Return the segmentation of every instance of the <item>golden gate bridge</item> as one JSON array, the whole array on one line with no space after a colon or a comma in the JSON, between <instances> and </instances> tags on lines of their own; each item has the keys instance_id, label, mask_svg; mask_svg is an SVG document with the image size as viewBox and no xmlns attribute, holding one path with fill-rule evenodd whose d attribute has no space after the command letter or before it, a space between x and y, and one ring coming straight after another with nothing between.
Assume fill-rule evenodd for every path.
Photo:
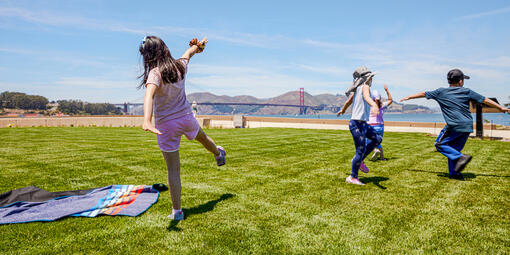
<instances>
[{"instance_id":1,"label":"golden gate bridge","mask_svg":"<svg viewBox=\"0 0 510 255\"><path fill-rule=\"evenodd\" d=\"M328 110L338 111L339 107L333 105L329 106L325 105L305 105L304 94L304 88L300 88L299 104L285 104L263 103L250 103L228 102L196 102L197 106L204 105L210 105L215 106L219 105L240 106L258 106L267 107L265 106L274 107L295 107L300 109L300 115L304 115L311 110L315 111ZM117 107L121 108L125 114L127 113L131 107L138 106L142 106L144 103L131 103L127 102L122 104L113 104Z\"/></svg>"}]
</instances>

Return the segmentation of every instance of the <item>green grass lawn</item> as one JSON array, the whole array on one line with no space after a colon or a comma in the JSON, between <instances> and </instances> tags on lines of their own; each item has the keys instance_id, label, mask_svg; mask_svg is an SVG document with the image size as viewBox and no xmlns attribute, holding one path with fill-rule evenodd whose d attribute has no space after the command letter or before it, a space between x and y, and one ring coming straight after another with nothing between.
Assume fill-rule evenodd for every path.
<instances>
[{"instance_id":1,"label":"green grass lawn","mask_svg":"<svg viewBox=\"0 0 510 255\"><path fill-rule=\"evenodd\" d=\"M217 167L213 157L198 142L183 140L181 147L182 200L187 219L176 224L165 217L171 212L169 192L163 192L157 203L139 217L107 216L92 218L71 217L53 222L0 225L0 254L41 253L72 253L95 254L113 253L164 254L234 254L239 253L302 254L421 253L510 254L510 142L469 140L464 152L475 156L465 171L466 181L447 179L447 161L433 146L435 137L410 133L386 133L383 143L388 162L366 162L372 172L359 175L366 186L347 185L344 180L348 176L354 147L350 133L346 131L265 128L261 129L214 129L206 131L216 142L227 149L227 166ZM137 128L24 128L0 129L0 193L32 185L51 191L86 189L116 184L140 184L167 183L166 167L154 136Z\"/></svg>"}]
</instances>

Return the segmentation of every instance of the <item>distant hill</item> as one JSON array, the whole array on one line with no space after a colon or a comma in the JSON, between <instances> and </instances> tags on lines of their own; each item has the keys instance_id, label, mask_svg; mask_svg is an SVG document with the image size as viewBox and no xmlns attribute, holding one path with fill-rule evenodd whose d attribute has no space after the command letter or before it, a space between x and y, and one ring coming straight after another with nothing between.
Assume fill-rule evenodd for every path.
<instances>
[{"instance_id":1,"label":"distant hill","mask_svg":"<svg viewBox=\"0 0 510 255\"><path fill-rule=\"evenodd\" d=\"M299 105L300 97L299 91L291 91L275 97L266 99L260 99L252 96L244 95L234 97L223 95L219 96L208 92L192 93L187 95L188 100L191 104L194 100L199 104L198 108L199 114L208 114L219 115L232 114L235 108L235 113L240 114L265 115L294 115L299 114L299 107L251 106L220 105L216 106L200 105L201 102L224 103L249 103L286 104ZM304 99L305 105L314 106L326 106L327 110L317 111L309 111L308 114L335 114L346 101L347 97L343 95L324 94L314 95L304 92ZM427 107L413 104L401 104L394 102L387 111L390 112L413 113L431 113L435 111ZM138 107L133 110L132 114L143 115L143 107ZM350 114L351 107L346 111Z\"/></svg>"}]
</instances>

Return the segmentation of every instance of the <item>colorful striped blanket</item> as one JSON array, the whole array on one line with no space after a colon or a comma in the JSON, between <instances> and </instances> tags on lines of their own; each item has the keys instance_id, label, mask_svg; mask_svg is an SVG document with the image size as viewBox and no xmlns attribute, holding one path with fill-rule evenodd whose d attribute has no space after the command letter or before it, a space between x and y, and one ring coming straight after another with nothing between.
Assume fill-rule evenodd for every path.
<instances>
[{"instance_id":1,"label":"colorful striped blanket","mask_svg":"<svg viewBox=\"0 0 510 255\"><path fill-rule=\"evenodd\" d=\"M38 221L53 221L67 216L84 217L94 217L98 215L114 215L137 216L149 209L153 204L157 202L159 195L159 191L150 186L138 185L111 185L105 187L86 190L79 190L59 192L49 192L33 186L14 190L0 194L0 224L19 223Z\"/></svg>"}]
</instances>

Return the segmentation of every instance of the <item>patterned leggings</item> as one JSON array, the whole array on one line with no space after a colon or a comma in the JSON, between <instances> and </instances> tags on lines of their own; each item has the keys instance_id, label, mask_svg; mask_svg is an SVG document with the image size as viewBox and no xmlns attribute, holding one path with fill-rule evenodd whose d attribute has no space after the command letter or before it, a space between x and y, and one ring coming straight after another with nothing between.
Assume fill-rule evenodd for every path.
<instances>
[{"instance_id":1,"label":"patterned leggings","mask_svg":"<svg viewBox=\"0 0 510 255\"><path fill-rule=\"evenodd\" d=\"M356 153L352 161L351 177L358 178L358 173L361 163L372 150L382 142L382 137L376 133L373 127L368 124L364 121L356 120L350 120L349 124L349 128L353 138L356 150Z\"/></svg>"}]
</instances>

